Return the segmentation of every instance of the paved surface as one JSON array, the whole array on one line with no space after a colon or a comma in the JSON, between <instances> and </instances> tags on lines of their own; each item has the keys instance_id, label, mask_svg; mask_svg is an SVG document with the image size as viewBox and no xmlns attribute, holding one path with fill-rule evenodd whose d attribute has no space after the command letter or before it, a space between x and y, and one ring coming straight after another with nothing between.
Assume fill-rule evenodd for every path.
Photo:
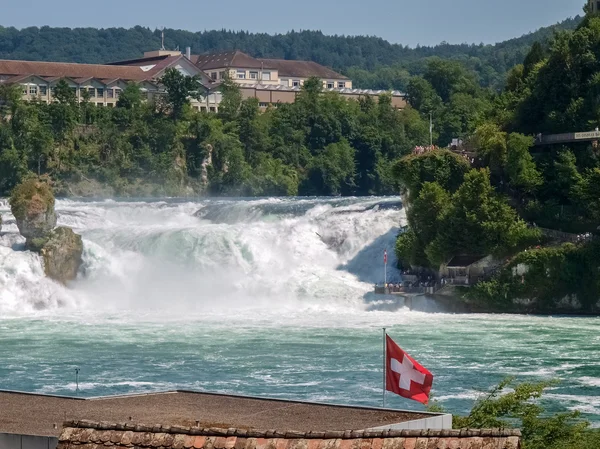
<instances>
[{"instance_id":1,"label":"paved surface","mask_svg":"<svg viewBox=\"0 0 600 449\"><path fill-rule=\"evenodd\" d=\"M8 392L0 392L0 432L50 436L58 436L64 421L82 419L126 423L195 426L198 420L200 427L292 430L301 431L358 430L382 426L432 416L420 413L404 412L280 401L198 393L172 392L133 396L109 397L85 400Z\"/></svg>"}]
</instances>

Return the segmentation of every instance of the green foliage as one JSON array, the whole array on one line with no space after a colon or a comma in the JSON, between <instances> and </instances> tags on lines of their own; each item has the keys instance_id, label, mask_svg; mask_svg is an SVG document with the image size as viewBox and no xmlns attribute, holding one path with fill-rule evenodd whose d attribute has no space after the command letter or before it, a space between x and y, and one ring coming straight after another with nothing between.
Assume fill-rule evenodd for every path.
<instances>
[{"instance_id":1,"label":"green foliage","mask_svg":"<svg viewBox=\"0 0 600 449\"><path fill-rule=\"evenodd\" d=\"M13 189L10 199L11 210L13 214L18 220L22 220L28 217L33 217L48 210L53 209L55 201L49 178L45 177L40 177L30 176L25 179Z\"/></svg>"},{"instance_id":2,"label":"green foliage","mask_svg":"<svg viewBox=\"0 0 600 449\"><path fill-rule=\"evenodd\" d=\"M189 105L189 101L190 97L199 98L201 94L202 86L197 78L186 76L174 68L168 68L159 82L164 86L166 93L166 97L167 105L170 109L173 118L177 119L182 116L185 106Z\"/></svg>"},{"instance_id":3,"label":"green foliage","mask_svg":"<svg viewBox=\"0 0 600 449\"><path fill-rule=\"evenodd\" d=\"M236 119L239 110L242 103L242 96L239 85L230 78L227 71L225 77L220 85L220 90L222 95L222 99L219 105L219 116L226 121L232 121Z\"/></svg>"},{"instance_id":4,"label":"green foliage","mask_svg":"<svg viewBox=\"0 0 600 449\"><path fill-rule=\"evenodd\" d=\"M510 378L503 381L476 402L468 416L453 416L453 427L457 429L468 428L510 428L516 425L521 429L523 449L590 449L597 446L600 441L600 434L597 430L589 430L589 422L580 419L578 412L559 413L548 416L540 404L540 399L547 388L555 384L554 382L523 383L517 384Z\"/></svg>"},{"instance_id":5,"label":"green foliage","mask_svg":"<svg viewBox=\"0 0 600 449\"><path fill-rule=\"evenodd\" d=\"M394 174L399 180L402 186L408 190L411 198L417 198L425 182L437 182L443 189L452 193L456 191L462 183L463 177L469 170L469 163L463 158L447 150L438 150L419 155L412 155L406 156L398 161L394 167Z\"/></svg>"},{"instance_id":6,"label":"green foliage","mask_svg":"<svg viewBox=\"0 0 600 449\"><path fill-rule=\"evenodd\" d=\"M129 110L136 109L140 108L142 101L142 94L139 85L133 82L130 82L121 93L117 102L117 107L124 108Z\"/></svg>"},{"instance_id":7,"label":"green foliage","mask_svg":"<svg viewBox=\"0 0 600 449\"><path fill-rule=\"evenodd\" d=\"M467 299L471 301L493 305L499 310L520 310L530 312L569 311L593 311L600 295L600 243L596 240L582 245L564 244L563 246L532 249L517 254L503 269L495 279L479 284L468 292ZM519 306L518 299L531 298L532 302Z\"/></svg>"},{"instance_id":8,"label":"green foliage","mask_svg":"<svg viewBox=\"0 0 600 449\"><path fill-rule=\"evenodd\" d=\"M75 90L70 87L66 80L62 79L57 82L53 95L53 98L61 104L74 106L77 102Z\"/></svg>"},{"instance_id":9,"label":"green foliage","mask_svg":"<svg viewBox=\"0 0 600 449\"><path fill-rule=\"evenodd\" d=\"M506 170L510 183L515 187L522 190L527 193L532 193L543 184L543 179L534 162L529 150L533 144L533 139L529 137L515 133L508 135L507 148L507 155Z\"/></svg>"},{"instance_id":10,"label":"green foliage","mask_svg":"<svg viewBox=\"0 0 600 449\"><path fill-rule=\"evenodd\" d=\"M439 231L435 239L426 250L430 261L436 264L445 262L455 255L459 254L504 256L511 253L520 248L537 242L540 238L539 231L527 227L526 223L519 218L515 210L508 205L505 198L498 197L490 183L489 170L473 170L465 176L464 182L452 197L450 205L440 218Z\"/></svg>"},{"instance_id":11,"label":"green foliage","mask_svg":"<svg viewBox=\"0 0 600 449\"><path fill-rule=\"evenodd\" d=\"M124 89L115 108L97 108L83 98L83 102L74 101L72 89L64 82L58 88L60 100L51 104L15 101L14 108L0 123L0 193L8 193L28 172L51 175L62 195L181 195L193 192L220 195L347 195L392 194L398 192L397 181L392 174L393 161L410 152L415 145L426 139L427 125L414 109L394 110L389 94L376 99L370 97L349 101L332 92L322 92L322 82L317 79L308 80L295 103L279 105L260 112L257 98L242 100L238 86L225 84L220 112L216 114L194 111L189 105L190 98L200 95L197 80L185 77L176 70L168 70L162 80L168 93L155 101L143 102L138 84L130 84ZM212 148L212 165L204 165L208 147Z\"/></svg>"}]
</instances>

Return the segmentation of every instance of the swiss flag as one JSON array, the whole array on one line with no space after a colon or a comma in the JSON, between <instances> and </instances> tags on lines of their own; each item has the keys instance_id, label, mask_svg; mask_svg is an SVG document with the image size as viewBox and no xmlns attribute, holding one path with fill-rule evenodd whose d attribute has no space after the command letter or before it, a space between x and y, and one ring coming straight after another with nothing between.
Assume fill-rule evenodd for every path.
<instances>
[{"instance_id":1,"label":"swiss flag","mask_svg":"<svg viewBox=\"0 0 600 449\"><path fill-rule=\"evenodd\" d=\"M404 351L386 334L386 390L397 394L403 397L427 404L433 380L433 374L418 363Z\"/></svg>"}]
</instances>

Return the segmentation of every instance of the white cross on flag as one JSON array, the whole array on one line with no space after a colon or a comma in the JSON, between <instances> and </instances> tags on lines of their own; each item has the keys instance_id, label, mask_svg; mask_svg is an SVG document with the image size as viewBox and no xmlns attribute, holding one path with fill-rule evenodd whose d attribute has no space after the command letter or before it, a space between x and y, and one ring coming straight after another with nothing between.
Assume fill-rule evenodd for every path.
<instances>
[{"instance_id":1,"label":"white cross on flag","mask_svg":"<svg viewBox=\"0 0 600 449\"><path fill-rule=\"evenodd\" d=\"M432 373L423 367L398 346L390 337L386 335L386 390L397 394L403 397L427 404L433 380Z\"/></svg>"}]
</instances>

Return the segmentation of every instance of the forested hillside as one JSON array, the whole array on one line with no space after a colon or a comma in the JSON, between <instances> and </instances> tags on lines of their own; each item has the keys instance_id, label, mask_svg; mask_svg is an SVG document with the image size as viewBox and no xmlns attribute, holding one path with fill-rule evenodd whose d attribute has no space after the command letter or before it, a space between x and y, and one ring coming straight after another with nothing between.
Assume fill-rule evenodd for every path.
<instances>
[{"instance_id":1,"label":"forested hillside","mask_svg":"<svg viewBox=\"0 0 600 449\"><path fill-rule=\"evenodd\" d=\"M460 61L476 72L483 86L499 86L503 84L505 73L515 65L522 62L534 41L546 42L557 30L574 29L582 19L578 16L551 27L542 28L534 33L493 45L473 44L452 45L445 43L432 47L409 48L400 44L392 44L380 38L367 36L327 36L318 31L291 32L272 36L262 33L235 32L226 30L197 32L165 29L165 47L183 49L189 45L195 53L226 49L240 49L256 57L269 57L291 59L308 59L336 69L353 78L357 87L406 89L409 76L421 74L425 69L428 58L435 57ZM90 28L68 28L32 27L20 30L11 27L5 28L0 26L0 59L15 59L96 63L101 63L138 57L145 51L160 48L160 31L141 27L129 29L117 28L100 29Z\"/></svg>"},{"instance_id":2,"label":"forested hillside","mask_svg":"<svg viewBox=\"0 0 600 449\"><path fill-rule=\"evenodd\" d=\"M462 136L465 142L462 154L445 150L417 151L400 159L392 171L407 193L408 230L399 237L396 250L403 265L436 269L457 255L493 255L499 262L498 271L466 292L465 297L471 307L482 311L571 312L600 313L600 153L598 145L585 142L532 148L535 133L554 133L594 129L600 125L600 14L590 13L573 32L559 33L547 49L535 42L523 62L509 71L505 88L499 94L475 86L471 74L458 63L432 60L423 75L411 78L407 91L410 102L425 121L433 113L437 140L440 145L446 145L451 136ZM555 234L556 229L570 234Z\"/></svg>"}]
</instances>

